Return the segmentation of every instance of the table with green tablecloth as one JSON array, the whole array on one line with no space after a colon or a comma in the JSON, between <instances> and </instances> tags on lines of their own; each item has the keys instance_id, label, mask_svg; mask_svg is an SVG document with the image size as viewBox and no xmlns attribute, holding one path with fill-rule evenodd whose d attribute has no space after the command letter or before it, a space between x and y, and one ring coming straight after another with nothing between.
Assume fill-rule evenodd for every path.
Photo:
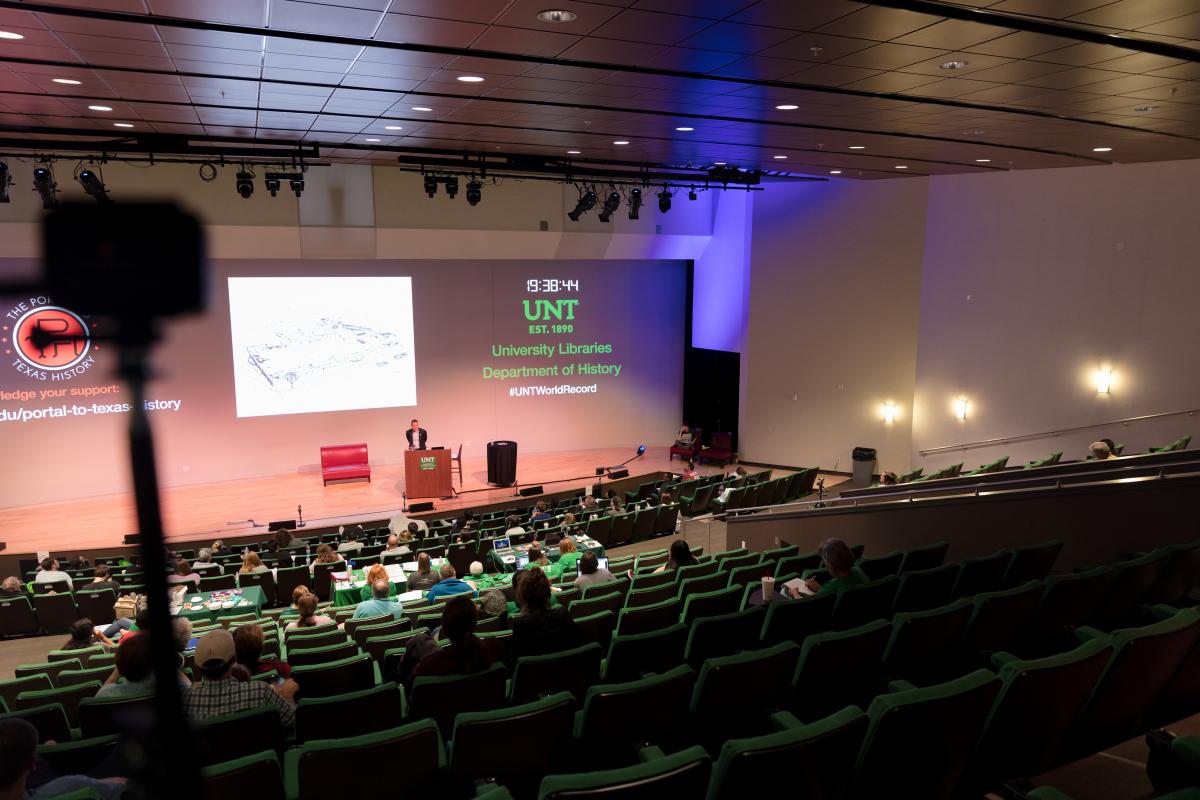
<instances>
[{"instance_id":1,"label":"table with green tablecloth","mask_svg":"<svg viewBox=\"0 0 1200 800\"><path fill-rule=\"evenodd\" d=\"M545 570L549 579L553 581L559 578L562 570L554 568L560 558L559 548L555 546L546 547L542 545L538 545L543 548L542 552L551 563L551 567ZM576 539L576 551L581 555L588 552L595 553L598 558L606 556L604 547L594 540L581 538ZM491 554L492 562L498 572L516 572L515 559L511 561L506 561L494 551ZM530 545L517 545L512 548L514 555L527 556Z\"/></svg>"},{"instance_id":2,"label":"table with green tablecloth","mask_svg":"<svg viewBox=\"0 0 1200 800\"><path fill-rule=\"evenodd\" d=\"M351 572L351 583L334 582L332 597L334 607L343 607L356 605L364 599L363 591L366 586L366 570L356 569ZM393 580L388 581L391 585L390 594L393 597L407 592L407 576L415 573L405 572L405 582ZM444 560L431 560L431 569L436 574Z\"/></svg>"},{"instance_id":3,"label":"table with green tablecloth","mask_svg":"<svg viewBox=\"0 0 1200 800\"><path fill-rule=\"evenodd\" d=\"M258 616L262 608L266 604L264 592L257 586L248 586L240 589L188 593L184 594L184 601L176 615L187 618L195 622L212 622L220 617L253 613ZM217 600L222 600L222 608L209 608L207 603ZM232 607L224 607L231 603Z\"/></svg>"}]
</instances>

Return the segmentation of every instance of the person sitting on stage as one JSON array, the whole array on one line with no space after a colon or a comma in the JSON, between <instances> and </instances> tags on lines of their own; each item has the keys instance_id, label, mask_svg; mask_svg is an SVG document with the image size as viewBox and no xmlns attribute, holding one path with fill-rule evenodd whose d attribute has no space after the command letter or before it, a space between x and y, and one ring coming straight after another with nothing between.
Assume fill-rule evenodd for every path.
<instances>
[{"instance_id":1,"label":"person sitting on stage","mask_svg":"<svg viewBox=\"0 0 1200 800\"><path fill-rule=\"evenodd\" d=\"M418 570L407 577L406 588L408 592L419 591L425 591L438 582L438 576L432 572L428 553L419 553L417 557Z\"/></svg>"},{"instance_id":2,"label":"person sitting on stage","mask_svg":"<svg viewBox=\"0 0 1200 800\"><path fill-rule=\"evenodd\" d=\"M215 567L218 573L224 572L221 565L213 561L212 549L208 548L200 548L197 553L197 559L193 564L193 568L204 568Z\"/></svg>"},{"instance_id":3,"label":"person sitting on stage","mask_svg":"<svg viewBox=\"0 0 1200 800\"><path fill-rule=\"evenodd\" d=\"M557 563L562 569L564 575L576 571L576 565L581 555L577 550L576 544L574 540L568 537L564 537L558 542L559 552L559 559Z\"/></svg>"},{"instance_id":4,"label":"person sitting on stage","mask_svg":"<svg viewBox=\"0 0 1200 800\"><path fill-rule=\"evenodd\" d=\"M693 480L700 477L693 461L689 460L683 473L682 472L681 480L687 481L688 480Z\"/></svg>"},{"instance_id":5,"label":"person sitting on stage","mask_svg":"<svg viewBox=\"0 0 1200 800\"><path fill-rule=\"evenodd\" d=\"M410 421L410 427L406 432L406 437L408 444L408 449L413 450L422 450L426 449L427 431L420 427L417 418Z\"/></svg>"},{"instance_id":6,"label":"person sitting on stage","mask_svg":"<svg viewBox=\"0 0 1200 800\"><path fill-rule=\"evenodd\" d=\"M612 581L616 578L608 569L599 567L598 558L594 552L586 552L579 559L578 563L580 574L573 584L581 590L591 585Z\"/></svg>"},{"instance_id":7,"label":"person sitting on stage","mask_svg":"<svg viewBox=\"0 0 1200 800\"><path fill-rule=\"evenodd\" d=\"M175 560L175 573L167 576L167 581L168 585L172 585L188 583L192 583L197 590L200 582L200 575L192 570L190 563L186 559L180 558Z\"/></svg>"},{"instance_id":8,"label":"person sitting on stage","mask_svg":"<svg viewBox=\"0 0 1200 800\"><path fill-rule=\"evenodd\" d=\"M41 563L39 569L34 578L34 583L53 583L62 581L66 582L68 589L73 589L73 584L70 575L60 569L59 560L52 558L45 558Z\"/></svg>"},{"instance_id":9,"label":"person sitting on stage","mask_svg":"<svg viewBox=\"0 0 1200 800\"><path fill-rule=\"evenodd\" d=\"M317 595L309 593L304 595L297 601L298 618L285 626L289 629L312 627L320 625L332 624L333 620L326 616L317 613L319 601Z\"/></svg>"},{"instance_id":10,"label":"person sitting on stage","mask_svg":"<svg viewBox=\"0 0 1200 800\"><path fill-rule=\"evenodd\" d=\"M253 551L247 551L243 558L243 561L238 573L247 574L261 574L270 570L262 561L257 552Z\"/></svg>"},{"instance_id":11,"label":"person sitting on stage","mask_svg":"<svg viewBox=\"0 0 1200 800\"><path fill-rule=\"evenodd\" d=\"M291 668L286 662L273 658L263 658L265 640L262 627L258 624L239 624L233 631L237 663L245 668L253 676L274 670L280 678L287 679L291 677Z\"/></svg>"},{"instance_id":12,"label":"person sitting on stage","mask_svg":"<svg viewBox=\"0 0 1200 800\"><path fill-rule=\"evenodd\" d=\"M0 584L0 597L11 597L24 594L24 588L21 583L19 578L15 576L7 576Z\"/></svg>"},{"instance_id":13,"label":"person sitting on stage","mask_svg":"<svg viewBox=\"0 0 1200 800\"><path fill-rule=\"evenodd\" d=\"M373 596L373 587L376 581L383 580L390 583L389 575L384 567L379 564L373 564L367 571L365 576L366 584L362 587L361 596L363 601L370 600Z\"/></svg>"},{"instance_id":14,"label":"person sitting on stage","mask_svg":"<svg viewBox=\"0 0 1200 800\"><path fill-rule=\"evenodd\" d=\"M360 525L348 529L343 526L339 528L339 535L340 543L336 552L340 554L352 555L357 555L361 550L363 546L360 537L362 533L362 526Z\"/></svg>"},{"instance_id":15,"label":"person sitting on stage","mask_svg":"<svg viewBox=\"0 0 1200 800\"><path fill-rule=\"evenodd\" d=\"M508 515L506 518L506 527L505 536L511 536L515 534L522 534L526 532L524 528L520 526L520 518L516 515Z\"/></svg>"},{"instance_id":16,"label":"person sitting on stage","mask_svg":"<svg viewBox=\"0 0 1200 800\"><path fill-rule=\"evenodd\" d=\"M547 501L543 500L539 500L535 505L529 523L534 524L552 519L552 515L549 512L549 505Z\"/></svg>"},{"instance_id":17,"label":"person sitting on stage","mask_svg":"<svg viewBox=\"0 0 1200 800\"><path fill-rule=\"evenodd\" d=\"M685 421L681 426L678 432L673 446L686 449L693 447L694 435Z\"/></svg>"},{"instance_id":18,"label":"person sitting on stage","mask_svg":"<svg viewBox=\"0 0 1200 800\"><path fill-rule=\"evenodd\" d=\"M432 603L439 597L460 594L469 592L474 597L478 596L478 592L471 585L456 577L456 572L453 566L444 562L439 571L441 579L428 590L427 597L427 602Z\"/></svg>"},{"instance_id":19,"label":"person sitting on stage","mask_svg":"<svg viewBox=\"0 0 1200 800\"><path fill-rule=\"evenodd\" d=\"M316 564L333 564L343 561L329 544L322 544L318 546L314 560L309 565L310 571L314 569Z\"/></svg>"},{"instance_id":20,"label":"person sitting on stage","mask_svg":"<svg viewBox=\"0 0 1200 800\"><path fill-rule=\"evenodd\" d=\"M387 537L385 548L381 553L381 556L400 556L409 554L412 550L405 544L401 544L401 537L395 534L392 534ZM411 537L405 532L406 541L411 541Z\"/></svg>"},{"instance_id":21,"label":"person sitting on stage","mask_svg":"<svg viewBox=\"0 0 1200 800\"><path fill-rule=\"evenodd\" d=\"M504 645L500 639L494 638L481 639L474 634L477 622L477 612L474 602L465 597L456 597L446 602L441 619L440 634L449 640L450 644L440 648L421 659L414 669L412 677L475 674L485 670L503 657Z\"/></svg>"},{"instance_id":22,"label":"person sitting on stage","mask_svg":"<svg viewBox=\"0 0 1200 800\"><path fill-rule=\"evenodd\" d=\"M528 567L539 566L544 568L549 567L551 563L538 546L531 546L528 551Z\"/></svg>"},{"instance_id":23,"label":"person sitting on stage","mask_svg":"<svg viewBox=\"0 0 1200 800\"><path fill-rule=\"evenodd\" d=\"M817 550L826 570L832 577L823 584L811 577L804 582L811 593L822 594L833 592L839 592L844 589L869 583L870 579L856 563L852 550L842 539L828 538L821 542ZM789 588L787 593L794 599L806 596L797 589Z\"/></svg>"},{"instance_id":24,"label":"person sitting on stage","mask_svg":"<svg viewBox=\"0 0 1200 800\"><path fill-rule=\"evenodd\" d=\"M385 573L382 578L376 578L369 585L371 597L358 604L353 616L354 619L381 616L389 613L395 620L403 619L403 609L400 601L390 599L391 591L391 585Z\"/></svg>"},{"instance_id":25,"label":"person sitting on stage","mask_svg":"<svg viewBox=\"0 0 1200 800\"><path fill-rule=\"evenodd\" d=\"M511 656L514 660L524 656L546 654L576 647L583 643L583 637L577 625L564 607L551 608L551 586L548 578L540 568L531 565L517 589L517 597L521 614L512 619L511 625L513 630Z\"/></svg>"}]
</instances>

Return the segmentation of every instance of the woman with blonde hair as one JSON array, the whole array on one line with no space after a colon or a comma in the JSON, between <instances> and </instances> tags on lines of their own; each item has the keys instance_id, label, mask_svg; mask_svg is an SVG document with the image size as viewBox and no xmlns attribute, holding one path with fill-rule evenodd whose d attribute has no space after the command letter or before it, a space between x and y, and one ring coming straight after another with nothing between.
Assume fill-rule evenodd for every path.
<instances>
[{"instance_id":1,"label":"woman with blonde hair","mask_svg":"<svg viewBox=\"0 0 1200 800\"><path fill-rule=\"evenodd\" d=\"M245 555L239 573L246 574L256 574L266 572L269 568L264 565L257 552L249 551Z\"/></svg>"},{"instance_id":2,"label":"woman with blonde hair","mask_svg":"<svg viewBox=\"0 0 1200 800\"><path fill-rule=\"evenodd\" d=\"M578 551L575 541L568 537L564 537L559 543L559 559L557 563L562 569L563 574L572 573L577 571L577 562L581 555Z\"/></svg>"},{"instance_id":3,"label":"woman with blonde hair","mask_svg":"<svg viewBox=\"0 0 1200 800\"><path fill-rule=\"evenodd\" d=\"M363 600L369 600L373 598L372 588L377 580L381 580L390 582L389 576L385 568L379 564L375 564L370 567L365 576L366 584L362 587L361 594Z\"/></svg>"},{"instance_id":4,"label":"woman with blonde hair","mask_svg":"<svg viewBox=\"0 0 1200 800\"><path fill-rule=\"evenodd\" d=\"M333 620L326 616L317 613L319 598L314 594L305 594L297 600L298 619L285 626L289 629L311 627L319 625L332 624Z\"/></svg>"}]
</instances>

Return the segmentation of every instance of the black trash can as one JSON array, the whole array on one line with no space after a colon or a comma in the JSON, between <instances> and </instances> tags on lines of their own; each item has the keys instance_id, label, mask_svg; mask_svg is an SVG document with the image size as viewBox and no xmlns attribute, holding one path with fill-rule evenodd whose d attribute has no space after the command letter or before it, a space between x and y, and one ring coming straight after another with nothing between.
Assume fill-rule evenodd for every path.
<instances>
[{"instance_id":1,"label":"black trash can","mask_svg":"<svg viewBox=\"0 0 1200 800\"><path fill-rule=\"evenodd\" d=\"M853 480L854 484L869 485L876 468L877 460L877 452L875 448L865 447L855 447L852 452L853 468Z\"/></svg>"},{"instance_id":2,"label":"black trash can","mask_svg":"<svg viewBox=\"0 0 1200 800\"><path fill-rule=\"evenodd\" d=\"M487 444L487 462L488 484L503 486L512 486L516 481L517 443L513 441L494 441Z\"/></svg>"}]
</instances>

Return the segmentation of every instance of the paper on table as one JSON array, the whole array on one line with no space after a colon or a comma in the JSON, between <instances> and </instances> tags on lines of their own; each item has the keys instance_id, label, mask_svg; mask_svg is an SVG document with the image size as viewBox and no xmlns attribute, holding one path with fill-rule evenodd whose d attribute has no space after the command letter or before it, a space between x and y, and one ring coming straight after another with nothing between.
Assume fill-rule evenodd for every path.
<instances>
[{"instance_id":1,"label":"paper on table","mask_svg":"<svg viewBox=\"0 0 1200 800\"><path fill-rule=\"evenodd\" d=\"M795 578L795 579L788 581L783 584L784 587L790 589L795 589L800 593L807 596L812 596L816 594L813 590L811 590L802 578Z\"/></svg>"},{"instance_id":2,"label":"paper on table","mask_svg":"<svg viewBox=\"0 0 1200 800\"><path fill-rule=\"evenodd\" d=\"M422 599L426 593L420 590L414 590L416 591L405 592L398 595L397 598L401 603Z\"/></svg>"}]
</instances>

